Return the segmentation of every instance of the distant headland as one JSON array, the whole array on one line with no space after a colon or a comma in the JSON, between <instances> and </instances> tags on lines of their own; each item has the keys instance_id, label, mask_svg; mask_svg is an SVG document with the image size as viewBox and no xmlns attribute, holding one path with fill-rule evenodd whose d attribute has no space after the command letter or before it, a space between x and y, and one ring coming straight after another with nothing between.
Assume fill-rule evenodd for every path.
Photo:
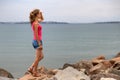
<instances>
[{"instance_id":1,"label":"distant headland","mask_svg":"<svg viewBox=\"0 0 120 80\"><path fill-rule=\"evenodd\" d=\"M94 22L82 23L76 23L64 22L51 21L46 21L44 22L40 22L43 24L107 24L105 23L109 24L120 23L120 21L112 21L100 22ZM26 21L23 21L19 22L0 22L0 24L30 24L30 22Z\"/></svg>"},{"instance_id":2,"label":"distant headland","mask_svg":"<svg viewBox=\"0 0 120 80\"><path fill-rule=\"evenodd\" d=\"M95 24L99 24L110 23L120 23L120 21L110 21L108 22L94 22Z\"/></svg>"}]
</instances>

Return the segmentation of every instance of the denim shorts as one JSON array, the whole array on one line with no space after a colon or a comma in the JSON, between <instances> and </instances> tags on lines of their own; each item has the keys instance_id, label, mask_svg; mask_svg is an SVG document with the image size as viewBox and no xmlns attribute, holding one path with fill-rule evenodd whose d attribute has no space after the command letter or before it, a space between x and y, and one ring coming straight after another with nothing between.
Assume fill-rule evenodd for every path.
<instances>
[{"instance_id":1,"label":"denim shorts","mask_svg":"<svg viewBox=\"0 0 120 80\"><path fill-rule=\"evenodd\" d=\"M38 41L37 43L37 40L34 40L33 39L32 44L35 50L36 49L39 47ZM43 46L42 41L42 40L40 40L40 42Z\"/></svg>"}]
</instances>

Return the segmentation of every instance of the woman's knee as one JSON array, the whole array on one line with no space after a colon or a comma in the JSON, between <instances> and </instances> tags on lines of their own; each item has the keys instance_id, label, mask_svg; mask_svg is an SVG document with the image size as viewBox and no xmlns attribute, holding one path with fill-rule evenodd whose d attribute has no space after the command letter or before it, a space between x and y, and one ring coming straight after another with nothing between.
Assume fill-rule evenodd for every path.
<instances>
[{"instance_id":1,"label":"woman's knee","mask_svg":"<svg viewBox=\"0 0 120 80\"><path fill-rule=\"evenodd\" d=\"M44 55L42 54L38 57L38 61L42 60L44 57Z\"/></svg>"},{"instance_id":2,"label":"woman's knee","mask_svg":"<svg viewBox=\"0 0 120 80\"><path fill-rule=\"evenodd\" d=\"M38 61L39 59L39 61L43 59L44 57L44 56L41 49L39 48L40 49L36 49L38 50L38 54L39 54L37 58Z\"/></svg>"}]
</instances>

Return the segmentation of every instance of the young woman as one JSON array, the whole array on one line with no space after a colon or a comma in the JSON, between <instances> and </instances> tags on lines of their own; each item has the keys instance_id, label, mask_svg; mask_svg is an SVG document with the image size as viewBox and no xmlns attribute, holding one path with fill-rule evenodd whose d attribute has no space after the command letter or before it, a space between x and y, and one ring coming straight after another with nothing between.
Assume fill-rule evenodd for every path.
<instances>
[{"instance_id":1,"label":"young woman","mask_svg":"<svg viewBox=\"0 0 120 80\"><path fill-rule=\"evenodd\" d=\"M40 60L41 61L43 58L43 54L42 49L43 51L42 40L42 27L39 23L43 21L43 17L42 12L38 9L36 9L30 12L30 14L29 18L30 18L31 27L33 32L33 43L32 41L33 46L36 51L35 55L36 55L35 59L33 63L28 69L28 70L32 75L36 77L39 76L40 76L37 71L38 65Z\"/></svg>"}]
</instances>

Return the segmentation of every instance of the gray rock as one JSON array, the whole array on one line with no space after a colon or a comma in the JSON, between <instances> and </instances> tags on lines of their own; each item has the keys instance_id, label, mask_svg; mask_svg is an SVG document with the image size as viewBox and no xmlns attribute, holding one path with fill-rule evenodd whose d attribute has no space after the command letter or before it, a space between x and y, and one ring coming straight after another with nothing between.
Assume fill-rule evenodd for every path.
<instances>
[{"instance_id":1,"label":"gray rock","mask_svg":"<svg viewBox=\"0 0 120 80\"><path fill-rule=\"evenodd\" d=\"M5 70L1 68L0 69L0 76L10 78L14 78L12 75L12 74Z\"/></svg>"},{"instance_id":2,"label":"gray rock","mask_svg":"<svg viewBox=\"0 0 120 80\"><path fill-rule=\"evenodd\" d=\"M82 72L79 71L71 67L67 67L66 69L59 71L58 71L56 75L49 80L90 80L90 78Z\"/></svg>"}]
</instances>

